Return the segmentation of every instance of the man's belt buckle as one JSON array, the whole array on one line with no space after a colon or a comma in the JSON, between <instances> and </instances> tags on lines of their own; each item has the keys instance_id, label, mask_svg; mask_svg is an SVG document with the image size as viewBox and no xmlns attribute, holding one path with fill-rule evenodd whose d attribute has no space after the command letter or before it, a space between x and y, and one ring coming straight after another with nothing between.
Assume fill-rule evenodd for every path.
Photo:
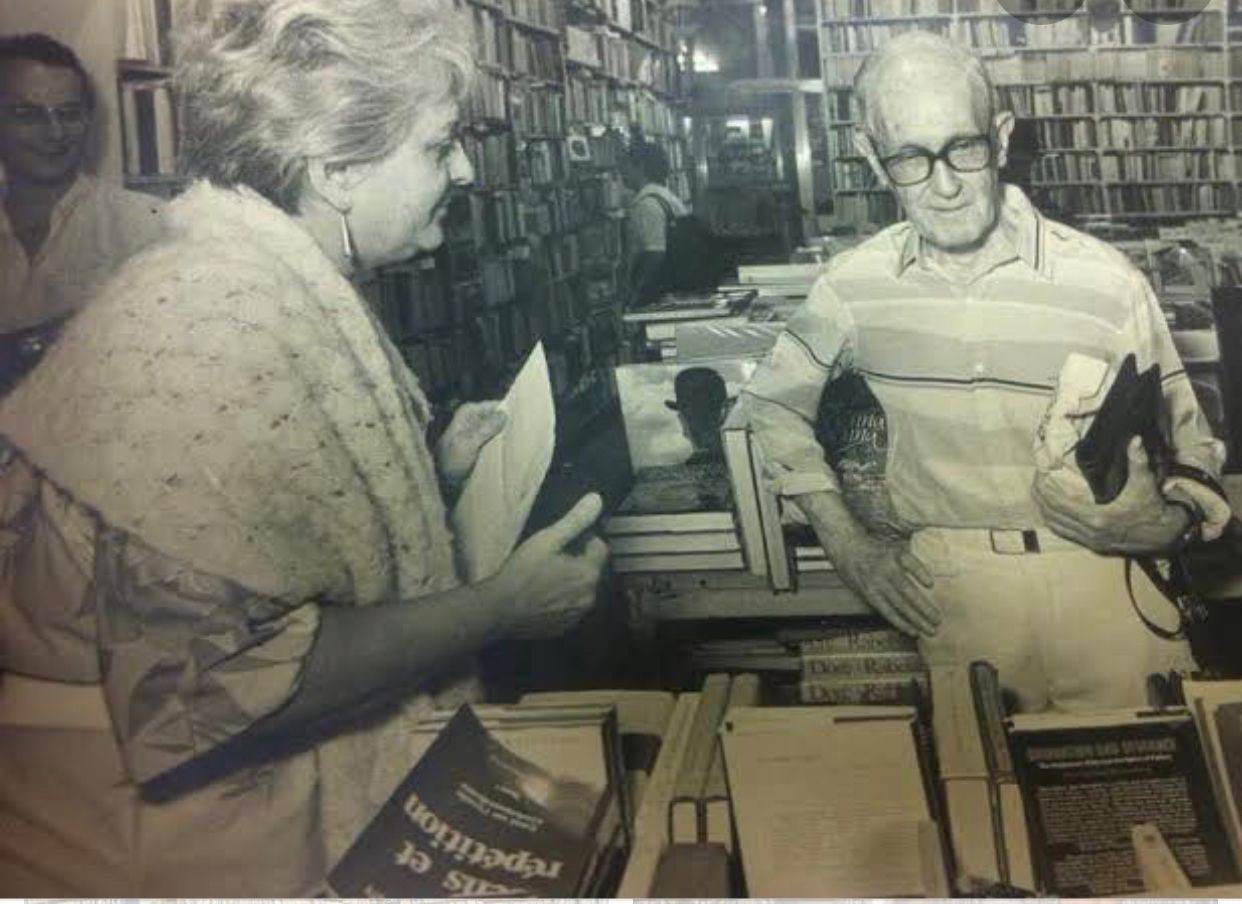
<instances>
[{"instance_id":1,"label":"man's belt buckle","mask_svg":"<svg viewBox=\"0 0 1242 904\"><path fill-rule=\"evenodd\" d=\"M1040 552L1040 546L1037 532L1033 530L990 530L991 547L995 553L1005 555L1020 555Z\"/></svg>"}]
</instances>

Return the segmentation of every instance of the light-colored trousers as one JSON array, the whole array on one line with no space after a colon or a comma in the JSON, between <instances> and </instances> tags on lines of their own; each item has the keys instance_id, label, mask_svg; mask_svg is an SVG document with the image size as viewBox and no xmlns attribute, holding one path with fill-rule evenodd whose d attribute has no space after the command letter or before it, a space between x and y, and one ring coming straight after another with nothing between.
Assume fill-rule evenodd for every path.
<instances>
[{"instance_id":1,"label":"light-colored trousers","mask_svg":"<svg viewBox=\"0 0 1242 904\"><path fill-rule=\"evenodd\" d=\"M932 529L920 530L911 540L911 551L931 570L935 581L933 596L943 617L936 637L922 640L921 648L930 668L967 665L975 659L987 659L998 669L1002 686L1016 697L1019 711L1059 710L1078 711L1146 705L1146 676L1194 666L1186 643L1160 639L1145 627L1134 612L1125 586L1124 559L1097 555L1041 529L1038 534L1041 552L1022 552L1020 543L996 543L990 530ZM1132 575L1136 601L1145 615L1163 628L1175 628L1176 612L1136 567ZM1016 532L1006 532L1008 541L1021 536ZM996 552L997 545L1014 551Z\"/></svg>"}]
</instances>

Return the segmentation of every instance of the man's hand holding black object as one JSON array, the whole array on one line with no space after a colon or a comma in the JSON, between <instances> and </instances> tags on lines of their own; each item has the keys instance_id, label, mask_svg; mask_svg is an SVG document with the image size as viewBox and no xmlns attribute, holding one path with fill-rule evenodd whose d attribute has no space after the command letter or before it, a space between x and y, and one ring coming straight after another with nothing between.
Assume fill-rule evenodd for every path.
<instances>
[{"instance_id":1,"label":"man's hand holding black object","mask_svg":"<svg viewBox=\"0 0 1242 904\"><path fill-rule=\"evenodd\" d=\"M1033 496L1049 527L1060 536L1102 554L1129 555L1159 555L1175 548L1190 526L1192 514L1186 506L1169 503L1162 494L1140 440L1136 436L1128 447L1129 477L1120 494L1110 504L1097 504L1085 479L1068 457L1058 468L1038 471L1033 486Z\"/></svg>"}]
</instances>

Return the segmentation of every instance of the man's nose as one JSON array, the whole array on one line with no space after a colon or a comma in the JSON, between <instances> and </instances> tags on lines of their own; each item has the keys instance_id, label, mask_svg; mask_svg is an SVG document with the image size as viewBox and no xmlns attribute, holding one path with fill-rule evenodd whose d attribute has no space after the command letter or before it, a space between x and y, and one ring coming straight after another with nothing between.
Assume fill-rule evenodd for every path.
<instances>
[{"instance_id":1,"label":"man's nose","mask_svg":"<svg viewBox=\"0 0 1242 904\"><path fill-rule=\"evenodd\" d=\"M62 121L59 113L55 110L48 109L45 113L45 121L44 126L45 134L55 141L63 141L67 132L65 125Z\"/></svg>"},{"instance_id":2,"label":"man's nose","mask_svg":"<svg viewBox=\"0 0 1242 904\"><path fill-rule=\"evenodd\" d=\"M932 180L932 187L937 194L948 197L953 196L961 190L961 182L956 172L942 159L938 159L933 163Z\"/></svg>"}]
</instances>

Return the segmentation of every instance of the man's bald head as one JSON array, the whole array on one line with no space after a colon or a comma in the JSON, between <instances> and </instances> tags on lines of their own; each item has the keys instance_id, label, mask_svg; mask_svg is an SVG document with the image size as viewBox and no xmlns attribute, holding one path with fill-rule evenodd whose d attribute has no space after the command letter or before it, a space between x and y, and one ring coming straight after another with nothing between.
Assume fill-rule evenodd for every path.
<instances>
[{"instance_id":1,"label":"man's bald head","mask_svg":"<svg viewBox=\"0 0 1242 904\"><path fill-rule=\"evenodd\" d=\"M953 42L930 32L914 31L897 36L869 55L854 80L854 91L864 126L869 134L879 137L885 125L884 116L885 98L914 91L934 90L939 94L961 90L969 90L981 124L990 123L995 108L993 87L981 59Z\"/></svg>"}]
</instances>

